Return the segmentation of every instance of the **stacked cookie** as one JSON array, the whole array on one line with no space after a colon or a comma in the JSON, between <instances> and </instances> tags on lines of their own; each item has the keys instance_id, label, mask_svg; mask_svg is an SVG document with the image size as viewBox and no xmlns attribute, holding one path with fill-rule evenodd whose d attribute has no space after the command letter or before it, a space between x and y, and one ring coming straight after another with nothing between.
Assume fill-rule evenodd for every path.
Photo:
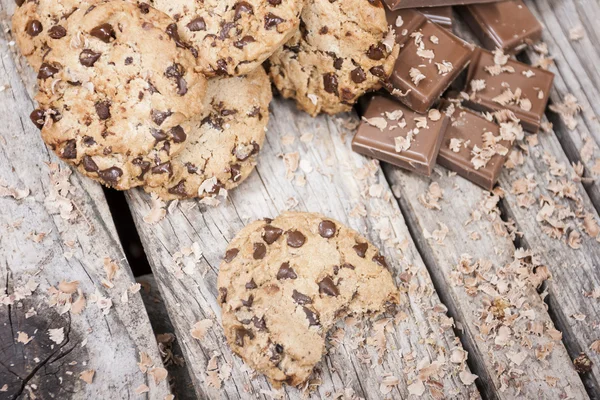
<instances>
[{"instance_id":1,"label":"stacked cookie","mask_svg":"<svg viewBox=\"0 0 600 400\"><path fill-rule=\"evenodd\" d=\"M21 3L13 17L13 28L18 46L38 74L39 92L36 98L40 106L31 115L31 119L41 130L44 141L64 160L75 166L81 173L106 185L121 190L140 186L164 199L218 196L239 185L252 171L265 136L271 92L269 79L262 65L266 62L272 80L283 96L295 98L300 108L310 113L347 111L363 93L380 87L391 71L398 49L389 35L383 7L379 2L312 0L205 0L155 0L148 3L130 0L62 0L34 0Z\"/></svg>"}]
</instances>

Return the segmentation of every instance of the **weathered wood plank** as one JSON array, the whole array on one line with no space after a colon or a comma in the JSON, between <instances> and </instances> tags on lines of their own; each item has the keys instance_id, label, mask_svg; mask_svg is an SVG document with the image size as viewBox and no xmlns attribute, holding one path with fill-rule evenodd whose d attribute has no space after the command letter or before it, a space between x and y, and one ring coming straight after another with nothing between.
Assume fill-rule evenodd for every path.
<instances>
[{"instance_id":1,"label":"weathered wood plank","mask_svg":"<svg viewBox=\"0 0 600 400\"><path fill-rule=\"evenodd\" d=\"M136 398L164 399L169 393L166 380L156 384L150 375L142 373L137 365L142 352L147 353L155 367L162 368L161 358L140 295L130 290L127 303L122 296L135 282L120 245L114 225L100 186L75 174L69 177L70 169L64 165L57 166L58 161L46 148L28 116L34 105L21 81L8 45L10 38L4 30L0 42L0 84L4 89L0 94L0 217L0 360L0 398L59 398L63 399ZM58 295L54 288L62 281L79 281L78 287L87 300L87 305L81 313L70 312L64 302L78 299L78 293ZM104 284L109 281L104 263L105 258L119 267L107 288ZM80 378L80 373L91 370L95 371L89 385ZM12 189L24 190L18 198L30 192L28 196L18 200L9 194ZM142 385L148 386L149 392L139 395L134 392ZM112 306L106 309L110 298Z\"/></svg>"},{"instance_id":2,"label":"weathered wood plank","mask_svg":"<svg viewBox=\"0 0 600 400\"><path fill-rule=\"evenodd\" d=\"M514 399L520 395L526 398L561 398L571 395L579 399L588 398L585 389L558 334L535 287L538 279L534 274L534 265L523 262L515 262L515 247L495 205L498 198L458 176L451 176L440 166L432 178L422 177L385 164L384 170L434 282L441 298L450 309L450 313L463 327L461 338L475 364L474 371L482 378L482 385L488 398ZM442 199L425 202L428 193L437 193L437 188L441 189ZM440 230L440 235L437 239L425 233ZM444 226L449 230L443 238ZM498 332L506 332L508 339Z\"/></svg>"},{"instance_id":3,"label":"weathered wood plank","mask_svg":"<svg viewBox=\"0 0 600 400\"><path fill-rule=\"evenodd\" d=\"M600 211L600 185L597 181L600 177L600 108L600 58L598 18L600 18L600 3L593 0L530 1L526 0L526 4L544 25L543 40L547 45L549 54L554 60L554 64L549 69L555 74L554 87L549 98L555 105L563 102L568 94L574 95L581 107L581 112L576 114L575 120L578 124L571 130L558 115L552 112L547 113L554 125L554 131L570 161L574 163L581 162L585 168L584 185L596 209ZM540 54L529 48L525 54L534 63L540 61ZM571 29L582 28L582 35L580 39L571 39Z\"/></svg>"},{"instance_id":4,"label":"weathered wood plank","mask_svg":"<svg viewBox=\"0 0 600 400\"><path fill-rule=\"evenodd\" d=\"M600 398L600 353L591 349L591 344L600 339L600 302L594 294L600 287L600 248L595 226L599 220L598 214L581 183L577 182L576 175L553 129L548 132L537 135L537 139L523 145L529 154L523 157L523 163L510 170L504 169L499 182L505 193L500 205L503 212L515 221L521 244L539 255L543 265L547 266L553 277L547 284L545 298L556 326L563 334L563 341L572 359L584 352L593 362L592 372L582 375L589 393L596 398ZM553 239L548 234L549 224L538 219L543 219L542 207L548 204L573 211L574 217L567 216L564 221L564 235L559 239ZM456 22L455 29L464 38L476 43L472 34L461 20ZM581 248L573 249L567 242L568 235L581 236ZM530 184L532 188L523 194L515 185L524 183ZM563 218L562 211L557 211L552 215L558 219ZM587 316L584 321L577 321L583 315ZM584 224L586 214L588 223Z\"/></svg>"},{"instance_id":5,"label":"weathered wood plank","mask_svg":"<svg viewBox=\"0 0 600 400\"><path fill-rule=\"evenodd\" d=\"M332 345L324 362L320 364L322 384L315 389L314 398L326 398L350 388L359 396L370 399L407 398L410 390L418 390L416 371L443 356L441 372L430 377L425 383L425 397L466 398L479 396L475 385L465 386L458 375L466 365L453 364L448 360L452 350L460 346L436 294L422 261L411 239L401 214L381 171L375 164L351 152L349 143L353 133L341 127L346 123L356 123L355 117L347 116L350 120L321 116L315 119L297 111L292 102L276 99L273 103L268 136L260 156L258 170L219 207L208 208L191 201L181 203L157 225L147 225L142 218L150 212L149 197L140 191L132 191L128 194L132 211L160 288L181 342L200 397L215 398L249 398L271 390L263 376L254 377L237 357L233 356L225 342L219 322L220 309L216 300L218 267L228 242L247 222L259 218L273 216L288 208L320 212L337 219L356 229L380 247L388 260L397 282L403 289L405 303L396 322L390 323L387 335L387 352L378 363L374 346L355 347L351 333L359 335L361 330L346 327L346 337L336 346ZM226 378L220 391L207 385L207 365L213 353L219 356L218 365L229 364L233 367L230 378ZM189 248L196 241L204 253L197 264L188 258L184 271L174 265L173 255L183 248ZM296 173L293 181L286 179L286 168L280 155L298 152L302 167ZM202 341L194 339L190 331L196 322L205 319L215 321ZM380 380L387 372L401 380L386 397L380 390ZM285 390L290 398L302 398L301 391L286 386ZM283 136L294 139L294 144L282 144ZM413 276L408 284L400 279L407 279L409 272ZM306 175L306 185L298 185ZM463 371L463 378L468 379L470 374Z\"/></svg>"}]
</instances>

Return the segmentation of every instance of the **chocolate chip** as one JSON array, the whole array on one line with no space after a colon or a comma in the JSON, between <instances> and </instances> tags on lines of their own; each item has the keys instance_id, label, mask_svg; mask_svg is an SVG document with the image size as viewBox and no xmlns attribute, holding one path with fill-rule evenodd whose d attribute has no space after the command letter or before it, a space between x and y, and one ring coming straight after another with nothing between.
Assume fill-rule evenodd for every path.
<instances>
[{"instance_id":1,"label":"chocolate chip","mask_svg":"<svg viewBox=\"0 0 600 400\"><path fill-rule=\"evenodd\" d=\"M139 2L138 7L142 13L143 14L148 14L150 11L150 5L146 3L140 3Z\"/></svg>"},{"instance_id":2,"label":"chocolate chip","mask_svg":"<svg viewBox=\"0 0 600 400\"><path fill-rule=\"evenodd\" d=\"M232 164L230 167L230 176L231 174L230 180L234 182L238 182L241 178L241 168L240 164Z\"/></svg>"},{"instance_id":3,"label":"chocolate chip","mask_svg":"<svg viewBox=\"0 0 600 400\"><path fill-rule=\"evenodd\" d=\"M99 25L94 28L90 31L90 35L99 39L105 43L109 43L112 39L116 39L116 33L112 25L108 23L103 24Z\"/></svg>"},{"instance_id":4,"label":"chocolate chip","mask_svg":"<svg viewBox=\"0 0 600 400\"><path fill-rule=\"evenodd\" d=\"M317 314L308 308L303 306L303 310L309 322L309 326L319 326L320 324Z\"/></svg>"},{"instance_id":5,"label":"chocolate chip","mask_svg":"<svg viewBox=\"0 0 600 400\"><path fill-rule=\"evenodd\" d=\"M246 35L239 40L234 42L233 44L236 48L241 49L243 49L247 44L252 43L256 41L253 36L247 35Z\"/></svg>"},{"instance_id":6,"label":"chocolate chip","mask_svg":"<svg viewBox=\"0 0 600 400\"><path fill-rule=\"evenodd\" d=\"M275 349L275 350L278 354L282 354L284 350L283 346L279 344L276 344Z\"/></svg>"},{"instance_id":7,"label":"chocolate chip","mask_svg":"<svg viewBox=\"0 0 600 400\"><path fill-rule=\"evenodd\" d=\"M65 28L60 25L55 25L48 30L48 36L53 39L57 40L62 38L66 36L67 32Z\"/></svg>"},{"instance_id":8,"label":"chocolate chip","mask_svg":"<svg viewBox=\"0 0 600 400\"><path fill-rule=\"evenodd\" d=\"M323 82L325 91L329 93L336 94L337 96L338 88L338 80L337 76L333 73L327 73L323 75Z\"/></svg>"},{"instance_id":9,"label":"chocolate chip","mask_svg":"<svg viewBox=\"0 0 600 400\"><path fill-rule=\"evenodd\" d=\"M285 20L281 18L274 14L269 12L265 15L264 22L265 29L269 30L283 22Z\"/></svg>"},{"instance_id":10,"label":"chocolate chip","mask_svg":"<svg viewBox=\"0 0 600 400\"><path fill-rule=\"evenodd\" d=\"M264 244L260 243L255 243L253 248L254 250L253 254L253 258L256 260L262 259L265 257L266 253L266 247Z\"/></svg>"},{"instance_id":11,"label":"chocolate chip","mask_svg":"<svg viewBox=\"0 0 600 400\"><path fill-rule=\"evenodd\" d=\"M333 281L330 277L325 277L318 283L319 289L319 293L326 294L326 295L334 297L339 295L339 290Z\"/></svg>"},{"instance_id":12,"label":"chocolate chip","mask_svg":"<svg viewBox=\"0 0 600 400\"><path fill-rule=\"evenodd\" d=\"M248 290L252 290L257 288L258 287L254 280L255 279L251 279L248 283L245 284L245 288Z\"/></svg>"},{"instance_id":13,"label":"chocolate chip","mask_svg":"<svg viewBox=\"0 0 600 400\"><path fill-rule=\"evenodd\" d=\"M123 171L120 168L116 167L111 167L109 168L98 172L99 177L106 182L109 183L113 184L118 182L119 178L123 175Z\"/></svg>"},{"instance_id":14,"label":"chocolate chip","mask_svg":"<svg viewBox=\"0 0 600 400\"><path fill-rule=\"evenodd\" d=\"M186 180L181 180L178 184L168 189L168 193L181 196L187 196L187 192L185 184Z\"/></svg>"},{"instance_id":15,"label":"chocolate chip","mask_svg":"<svg viewBox=\"0 0 600 400\"><path fill-rule=\"evenodd\" d=\"M243 12L250 15L254 14L252 5L245 1L240 1L234 5L234 11L235 9L234 17L234 21L235 21L239 20L242 16Z\"/></svg>"},{"instance_id":16,"label":"chocolate chip","mask_svg":"<svg viewBox=\"0 0 600 400\"><path fill-rule=\"evenodd\" d=\"M169 132L172 139L174 143L181 143L185 141L187 137L186 133L180 125L176 125L178 126L173 127Z\"/></svg>"},{"instance_id":17,"label":"chocolate chip","mask_svg":"<svg viewBox=\"0 0 600 400\"><path fill-rule=\"evenodd\" d=\"M297 275L294 270L290 267L289 262L285 262L283 263L282 263L278 272L276 276L277 280L290 279L296 279Z\"/></svg>"},{"instance_id":18,"label":"chocolate chip","mask_svg":"<svg viewBox=\"0 0 600 400\"><path fill-rule=\"evenodd\" d=\"M301 232L294 230L295 231L290 231L286 232L287 236L287 242L288 246L295 248L299 248L299 247L303 246L306 241L306 237Z\"/></svg>"},{"instance_id":19,"label":"chocolate chip","mask_svg":"<svg viewBox=\"0 0 600 400\"><path fill-rule=\"evenodd\" d=\"M225 262L229 263L234 259L236 258L239 252L239 249L237 248L233 248L226 251L224 259Z\"/></svg>"},{"instance_id":20,"label":"chocolate chip","mask_svg":"<svg viewBox=\"0 0 600 400\"><path fill-rule=\"evenodd\" d=\"M67 141L62 151L62 158L67 159L75 159L77 156L77 148L76 141L73 139Z\"/></svg>"},{"instance_id":21,"label":"chocolate chip","mask_svg":"<svg viewBox=\"0 0 600 400\"><path fill-rule=\"evenodd\" d=\"M81 64L82 65L86 67L92 67L98 60L101 56L101 53L97 53L89 49L85 49L80 53L79 60Z\"/></svg>"},{"instance_id":22,"label":"chocolate chip","mask_svg":"<svg viewBox=\"0 0 600 400\"><path fill-rule=\"evenodd\" d=\"M374 66L369 70L373 75L378 77L382 79L384 79L387 77L384 69L383 66Z\"/></svg>"},{"instance_id":23,"label":"chocolate chip","mask_svg":"<svg viewBox=\"0 0 600 400\"><path fill-rule=\"evenodd\" d=\"M151 110L151 117L154 123L159 126L170 116L172 115L172 112L168 111L162 111L154 110L155 109Z\"/></svg>"},{"instance_id":24,"label":"chocolate chip","mask_svg":"<svg viewBox=\"0 0 600 400\"><path fill-rule=\"evenodd\" d=\"M165 72L165 75L176 82L178 89L177 93L181 96L185 95L188 92L187 83L184 78L185 73L185 69L180 63L176 63L171 66L169 66Z\"/></svg>"},{"instance_id":25,"label":"chocolate chip","mask_svg":"<svg viewBox=\"0 0 600 400\"><path fill-rule=\"evenodd\" d=\"M59 69L54 66L46 62L41 65L39 70L38 72L37 79L45 80L46 79L52 77L57 73L59 72Z\"/></svg>"},{"instance_id":26,"label":"chocolate chip","mask_svg":"<svg viewBox=\"0 0 600 400\"><path fill-rule=\"evenodd\" d=\"M244 344L244 338L247 337L251 340L254 339L254 334L250 331L242 327L236 327L235 330L235 344L238 346L242 347Z\"/></svg>"},{"instance_id":27,"label":"chocolate chip","mask_svg":"<svg viewBox=\"0 0 600 400\"><path fill-rule=\"evenodd\" d=\"M163 141L167 139L167 135L166 134L163 130L152 128L151 127L150 131L152 135L156 140L158 142Z\"/></svg>"},{"instance_id":28,"label":"chocolate chip","mask_svg":"<svg viewBox=\"0 0 600 400\"><path fill-rule=\"evenodd\" d=\"M169 174L170 177L173 174L171 162L166 162L161 164L154 166L151 170L153 174Z\"/></svg>"},{"instance_id":29,"label":"chocolate chip","mask_svg":"<svg viewBox=\"0 0 600 400\"><path fill-rule=\"evenodd\" d=\"M386 53L386 49L384 44L380 42L376 45L371 45L368 51L367 50L367 55L370 59L375 60L380 60L384 58Z\"/></svg>"},{"instance_id":30,"label":"chocolate chip","mask_svg":"<svg viewBox=\"0 0 600 400\"><path fill-rule=\"evenodd\" d=\"M333 65L336 70L340 70L342 68L343 64L343 60L342 58L338 58L334 53L333 58L334 56L334 61Z\"/></svg>"},{"instance_id":31,"label":"chocolate chip","mask_svg":"<svg viewBox=\"0 0 600 400\"><path fill-rule=\"evenodd\" d=\"M45 111L40 109L35 109L30 115L30 119L38 129L42 129L44 125L45 121Z\"/></svg>"},{"instance_id":32,"label":"chocolate chip","mask_svg":"<svg viewBox=\"0 0 600 400\"><path fill-rule=\"evenodd\" d=\"M345 268L353 270L355 270L355 266L349 263L345 263L341 265L341 268Z\"/></svg>"},{"instance_id":33,"label":"chocolate chip","mask_svg":"<svg viewBox=\"0 0 600 400\"><path fill-rule=\"evenodd\" d=\"M43 30L43 26L41 22L38 20L32 20L27 23L26 27L26 31L30 36L35 37L39 35Z\"/></svg>"},{"instance_id":34,"label":"chocolate chip","mask_svg":"<svg viewBox=\"0 0 600 400\"><path fill-rule=\"evenodd\" d=\"M388 266L385 260L385 257L380 254L377 254L371 259L378 264L383 267L388 268Z\"/></svg>"},{"instance_id":35,"label":"chocolate chip","mask_svg":"<svg viewBox=\"0 0 600 400\"><path fill-rule=\"evenodd\" d=\"M296 303L301 305L308 304L312 304L312 299L308 296L297 291L294 288L292 296Z\"/></svg>"},{"instance_id":36,"label":"chocolate chip","mask_svg":"<svg viewBox=\"0 0 600 400\"><path fill-rule=\"evenodd\" d=\"M252 295L250 295L248 299L249 300L241 300L242 305L246 307L251 307L253 303L254 299L254 296Z\"/></svg>"},{"instance_id":37,"label":"chocolate chip","mask_svg":"<svg viewBox=\"0 0 600 400\"><path fill-rule=\"evenodd\" d=\"M365 258L366 253L368 248L368 243L357 243L353 248L356 252L359 257L364 258Z\"/></svg>"},{"instance_id":38,"label":"chocolate chip","mask_svg":"<svg viewBox=\"0 0 600 400\"><path fill-rule=\"evenodd\" d=\"M83 158L82 162L84 169L88 172L97 172L99 168L91 156L85 155Z\"/></svg>"},{"instance_id":39,"label":"chocolate chip","mask_svg":"<svg viewBox=\"0 0 600 400\"><path fill-rule=\"evenodd\" d=\"M257 318L256 316L252 318L252 322L255 327L256 328L260 331L264 331L267 329L266 324L264 317L260 318Z\"/></svg>"},{"instance_id":40,"label":"chocolate chip","mask_svg":"<svg viewBox=\"0 0 600 400\"><path fill-rule=\"evenodd\" d=\"M110 108L110 101L102 101L95 104L95 109L98 116L100 120L106 120L110 118L111 117Z\"/></svg>"},{"instance_id":41,"label":"chocolate chip","mask_svg":"<svg viewBox=\"0 0 600 400\"><path fill-rule=\"evenodd\" d=\"M266 225L263 229L262 236L263 240L269 245L273 243L282 235L283 231L282 229L275 227L271 225Z\"/></svg>"},{"instance_id":42,"label":"chocolate chip","mask_svg":"<svg viewBox=\"0 0 600 400\"><path fill-rule=\"evenodd\" d=\"M189 23L188 23L187 27L189 30L193 32L204 31L206 30L206 24L204 18L200 17L196 17Z\"/></svg>"},{"instance_id":43,"label":"chocolate chip","mask_svg":"<svg viewBox=\"0 0 600 400\"><path fill-rule=\"evenodd\" d=\"M323 220L319 225L319 234L324 238L330 238L336 235L337 229L335 223L329 220Z\"/></svg>"},{"instance_id":44,"label":"chocolate chip","mask_svg":"<svg viewBox=\"0 0 600 400\"><path fill-rule=\"evenodd\" d=\"M281 4L282 0L268 0L269 4L273 6L276 6Z\"/></svg>"},{"instance_id":45,"label":"chocolate chip","mask_svg":"<svg viewBox=\"0 0 600 400\"><path fill-rule=\"evenodd\" d=\"M173 40L174 40L177 47L183 48L187 48L186 44L182 41L180 37L178 32L178 28L176 23L171 23L171 24L167 26L166 32L169 37Z\"/></svg>"},{"instance_id":46,"label":"chocolate chip","mask_svg":"<svg viewBox=\"0 0 600 400\"><path fill-rule=\"evenodd\" d=\"M366 79L366 75L364 71L361 67L358 67L353 70L350 73L352 81L358 84L364 82Z\"/></svg>"},{"instance_id":47,"label":"chocolate chip","mask_svg":"<svg viewBox=\"0 0 600 400\"><path fill-rule=\"evenodd\" d=\"M227 300L227 296L228 292L227 288L221 287L218 289L219 293L219 302L222 304L226 302Z\"/></svg>"}]
</instances>

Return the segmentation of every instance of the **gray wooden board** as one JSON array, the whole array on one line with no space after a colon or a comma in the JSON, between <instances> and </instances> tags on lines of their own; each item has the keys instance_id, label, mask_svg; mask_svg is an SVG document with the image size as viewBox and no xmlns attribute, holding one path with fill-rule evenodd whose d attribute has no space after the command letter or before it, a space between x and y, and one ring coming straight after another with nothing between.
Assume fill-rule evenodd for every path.
<instances>
[{"instance_id":1,"label":"gray wooden board","mask_svg":"<svg viewBox=\"0 0 600 400\"><path fill-rule=\"evenodd\" d=\"M568 128L557 114L549 111L548 115L554 123L554 130L571 162L581 161L586 168L585 177L593 180L583 182L596 209L600 211L600 183L596 181L600 176L600 108L600 33L598 22L600 15L600 3L594 0L526 1L527 5L545 27L542 40L547 44L550 56L554 58L554 65L549 68L555 74L554 87L550 94L550 100L555 104L563 102L566 95L573 94L582 108L576 117L577 125L573 131ZM583 28L583 37L577 40L570 39L570 31L579 27ZM528 49L526 53L531 61L536 62L541 57L532 49Z\"/></svg>"},{"instance_id":2,"label":"gray wooden board","mask_svg":"<svg viewBox=\"0 0 600 400\"><path fill-rule=\"evenodd\" d=\"M156 367L162 368L161 357L139 293L129 293L127 303L120 298L135 281L125 258L101 187L87 179L75 174L70 177L70 188L64 199L53 197L58 185L50 177L54 165L67 174L71 171L46 148L28 116L34 105L22 83L7 43L9 38L5 35L0 41L0 84L6 87L0 94L0 187L29 190L31 195L19 200L9 196L0 196L0 329L0 390L6 383L6 391L0 391L1 398L71 398L80 399L117 398L142 398L163 399L169 392L166 380L155 384L152 377L141 372L137 365L141 352L147 353ZM60 313L61 307L48 304L52 296L46 291L64 281L77 281L87 300L87 306L81 314ZM114 288L103 287L102 280L107 278L103 261L106 256L120 267L113 280ZM96 290L114 303L105 316L92 300ZM57 213L51 203L63 202L66 214L74 213L74 218L67 221ZM49 338L49 329L62 329L65 339L57 344ZM90 385L80 379L80 373L86 370L96 370ZM33 340L27 344L16 341L21 331ZM138 396L134 391L141 385L147 385L150 391ZM30 279L35 289L31 294L25 288Z\"/></svg>"},{"instance_id":3,"label":"gray wooden board","mask_svg":"<svg viewBox=\"0 0 600 400\"><path fill-rule=\"evenodd\" d=\"M600 366L599 362L600 354L590 348L591 344L600 339L600 301L589 293L600 289L600 245L597 240L586 234L582 228L582 220L578 218L567 218L565 232L567 236L573 229L581 235L582 247L576 250L569 246L564 239L551 239L543 230L544 223L537 221L541 199L550 199L558 205L574 211L579 209L578 214L589 214L594 221L599 222L598 214L582 184L576 182L575 173L554 131L538 134L539 145L526 146L530 155L525 155L523 164L511 170L504 169L498 184L505 190L505 197L499 204L505 213L516 222L518 230L522 232L522 243L541 257L553 277L549 282L546 300L550 306L550 312L558 329L563 333L563 340L572 358L577 357L580 352L585 352L593 362L592 372L583 376L588 392L600 399ZM531 178L538 186L531 192L536 203L527 208L522 208L519 194L513 192L513 185L518 179ZM568 183L573 182L571 189L578 202L555 195L548 189L550 180L559 182L563 179ZM461 37L476 43L476 39L460 19L454 27ZM564 176L551 176L550 159L554 160L564 172ZM573 316L586 315L585 321L577 321Z\"/></svg>"},{"instance_id":4,"label":"gray wooden board","mask_svg":"<svg viewBox=\"0 0 600 400\"><path fill-rule=\"evenodd\" d=\"M387 338L387 353L378 364L374 346L356 347L352 345L350 331L357 332L349 327L342 343L330 349L329 354L320 365L322 383L312 395L316 398L326 398L349 387L359 396L370 399L408 398L408 386L415 382L417 367L436 360L439 354L445 354L444 374L425 383L427 389L423 397L466 398L479 396L475 385L465 386L457 376L462 366L451 364L448 359L451 350L460 346L436 294L422 261L411 239L401 214L381 171L375 164L352 152L349 145L352 133L342 127L348 120L323 116L314 118L297 111L292 102L276 99L271 105L272 113L266 142L262 149L257 171L220 206L208 208L192 201L181 202L164 220L155 225L146 224L142 218L150 212L150 197L138 189L128 194L131 209L159 286L180 340L200 398L250 398L271 390L264 377L251 375L240 359L232 355L226 343L219 323L220 309L216 299L217 294L216 281L220 262L228 242L246 223L259 218L276 216L296 200L298 204L292 209L319 212L343 222L365 235L382 250L404 295L403 317L396 323L391 323ZM228 362L234 368L220 390L208 386L206 379L208 361L214 353L219 356L219 367ZM297 152L305 169L313 168L312 172L296 172L297 177L306 175L306 186L299 186L287 179L282 153ZM184 272L174 265L173 254L198 242L204 256L197 265L187 265ZM196 321L213 318L216 322L202 341L195 340L189 331ZM401 380L387 396L380 392L380 380L387 372ZM409 271L415 276L408 285L400 282L399 273ZM370 197L368 191L371 184L380 184L381 197ZM289 398L302 398L302 393L296 389L285 387ZM310 143L301 141L302 134L314 134L314 139ZM284 135L295 138L294 144L281 144ZM366 357L373 361L369 366L359 360ZM383 232L390 237L384 243L381 238ZM343 116L356 124L355 117Z\"/></svg>"},{"instance_id":5,"label":"gray wooden board","mask_svg":"<svg viewBox=\"0 0 600 400\"><path fill-rule=\"evenodd\" d=\"M518 396L549 399L572 395L579 399L588 398L585 389L559 337L550 337L548 330L554 327L544 303L526 274L517 273L521 265L510 265L514 259L515 248L498 212L487 213L486 203L494 204L491 194L458 176L450 177L444 168L437 169L432 178L422 177L385 164L384 170L401 207L442 299L463 328L462 336L471 358L477 362L476 372L484 379L483 386L489 398L513 399ZM431 184L436 185L443 191L443 198L438 201L440 209L428 207L420 198L428 192ZM500 298L511 302L510 312L502 312L502 316L488 320ZM469 264L483 261L472 273L463 273L459 263L464 254L471 257ZM500 346L497 342L499 328L503 325L510 328L510 340ZM439 241L424 233L439 230L444 226L449 230L445 238ZM554 347L548 355L538 356L540 349L547 346ZM541 336L532 326L543 327ZM473 211L482 215L479 220L473 218ZM490 325L494 327L489 334L484 333Z\"/></svg>"}]
</instances>

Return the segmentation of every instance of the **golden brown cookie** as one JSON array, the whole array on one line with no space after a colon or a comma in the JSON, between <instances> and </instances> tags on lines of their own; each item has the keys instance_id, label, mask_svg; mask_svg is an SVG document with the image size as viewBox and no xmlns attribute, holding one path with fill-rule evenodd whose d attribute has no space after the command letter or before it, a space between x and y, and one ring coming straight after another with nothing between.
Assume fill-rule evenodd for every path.
<instances>
[{"instance_id":1,"label":"golden brown cookie","mask_svg":"<svg viewBox=\"0 0 600 400\"><path fill-rule=\"evenodd\" d=\"M251 223L239 232L229 245L220 268L218 280L223 325L227 339L234 352L241 356L251 367L266 375L276 387L284 383L295 386L307 380L316 364L321 360L325 349L325 334L338 320L348 315L379 314L387 307L399 303L399 294L385 261L378 249L355 231L336 221L315 213L287 212L272 220L261 220Z\"/></svg>"},{"instance_id":2,"label":"golden brown cookie","mask_svg":"<svg viewBox=\"0 0 600 400\"><path fill-rule=\"evenodd\" d=\"M341 1L319 0L308 0L308 4L304 7L301 18L302 22L299 32L269 59L271 79L284 97L295 99L299 108L314 116L321 112L332 114L349 111L358 98L366 92L380 87L382 82L391 74L399 49L387 25L384 7L379 0L347 0Z\"/></svg>"},{"instance_id":3,"label":"golden brown cookie","mask_svg":"<svg viewBox=\"0 0 600 400\"><path fill-rule=\"evenodd\" d=\"M270 82L263 68L259 66L256 70L246 76L213 79L209 81L202 115L192 119L182 125L188 136L188 140L183 151L171 160L173 176L168 182L154 187L146 186L147 191L156 193L162 198L167 200L185 198L217 196L223 190L230 190L238 186L248 177L255 167L258 153L263 143L269 118L269 104L272 98Z\"/></svg>"},{"instance_id":4,"label":"golden brown cookie","mask_svg":"<svg viewBox=\"0 0 600 400\"><path fill-rule=\"evenodd\" d=\"M168 181L173 174L169 160L182 149L188 134L183 126L185 122L202 112L207 79L196 70L194 57L177 36L177 27L168 16L148 6L115 0L77 11L70 17L68 36L56 46L40 67L38 77L40 92L37 97L39 108L32 113L32 119L41 130L44 141L64 160L76 166L82 173L107 185L123 190L143 184L148 179Z\"/></svg>"}]
</instances>

